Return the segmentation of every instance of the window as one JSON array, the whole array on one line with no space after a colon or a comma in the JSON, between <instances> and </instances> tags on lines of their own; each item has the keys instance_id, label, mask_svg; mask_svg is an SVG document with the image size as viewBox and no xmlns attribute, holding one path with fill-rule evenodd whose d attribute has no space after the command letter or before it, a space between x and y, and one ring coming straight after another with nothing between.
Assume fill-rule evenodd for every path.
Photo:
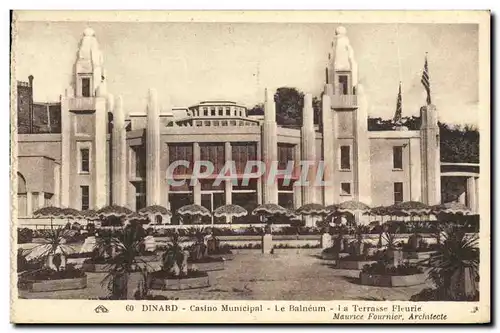
<instances>
[{"instance_id":1,"label":"window","mask_svg":"<svg viewBox=\"0 0 500 333\"><path fill-rule=\"evenodd\" d=\"M351 183L341 183L341 195L342 195L346 196L351 195Z\"/></svg>"},{"instance_id":2,"label":"window","mask_svg":"<svg viewBox=\"0 0 500 333\"><path fill-rule=\"evenodd\" d=\"M208 116L208 110L205 106L203 109L203 114L204 116Z\"/></svg>"},{"instance_id":3,"label":"window","mask_svg":"<svg viewBox=\"0 0 500 333\"><path fill-rule=\"evenodd\" d=\"M89 158L90 152L88 148L84 148L80 150L81 160L81 167L80 171L83 172L89 172Z\"/></svg>"},{"instance_id":4,"label":"window","mask_svg":"<svg viewBox=\"0 0 500 333\"><path fill-rule=\"evenodd\" d=\"M289 161L294 161L295 159L295 146L290 144L284 144L278 143L278 169L281 170L286 170Z\"/></svg>"},{"instance_id":5,"label":"window","mask_svg":"<svg viewBox=\"0 0 500 333\"><path fill-rule=\"evenodd\" d=\"M134 149L135 151L136 162L135 167L135 177L138 178L145 178L146 176L146 170L147 166L146 165L147 161L146 152L146 148L143 146L138 146Z\"/></svg>"},{"instance_id":6,"label":"window","mask_svg":"<svg viewBox=\"0 0 500 333\"><path fill-rule=\"evenodd\" d=\"M219 116L223 116L223 107L218 107L217 110L218 110L218 114Z\"/></svg>"},{"instance_id":7,"label":"window","mask_svg":"<svg viewBox=\"0 0 500 333\"><path fill-rule=\"evenodd\" d=\"M339 86L339 90L341 95L348 95L348 76L346 75L340 75L338 76Z\"/></svg>"},{"instance_id":8,"label":"window","mask_svg":"<svg viewBox=\"0 0 500 333\"><path fill-rule=\"evenodd\" d=\"M350 152L350 146L342 146L340 147L341 149L340 164L341 170L349 170L351 169Z\"/></svg>"},{"instance_id":9,"label":"window","mask_svg":"<svg viewBox=\"0 0 500 333\"><path fill-rule=\"evenodd\" d=\"M89 186L80 186L81 194L81 210L88 210L89 208Z\"/></svg>"},{"instance_id":10,"label":"window","mask_svg":"<svg viewBox=\"0 0 500 333\"><path fill-rule=\"evenodd\" d=\"M244 174L246 166L248 161L255 161L257 158L257 148L255 142L240 142L236 143L232 143L231 155L236 167L237 174ZM256 167L251 170L254 172Z\"/></svg>"},{"instance_id":11,"label":"window","mask_svg":"<svg viewBox=\"0 0 500 333\"><path fill-rule=\"evenodd\" d=\"M230 116L230 108L228 107L225 108L226 112L226 116Z\"/></svg>"},{"instance_id":12,"label":"window","mask_svg":"<svg viewBox=\"0 0 500 333\"><path fill-rule=\"evenodd\" d=\"M396 204L402 202L403 202L403 183L401 182L398 182L394 183L394 203Z\"/></svg>"},{"instance_id":13,"label":"window","mask_svg":"<svg viewBox=\"0 0 500 333\"><path fill-rule=\"evenodd\" d=\"M193 144L169 144L169 162L170 164L176 161L181 160L189 162L189 167L183 166L184 165L179 166L173 171L174 175L183 175L192 173L193 151Z\"/></svg>"},{"instance_id":14,"label":"window","mask_svg":"<svg viewBox=\"0 0 500 333\"><path fill-rule=\"evenodd\" d=\"M215 107L211 107L211 116L216 116L216 111Z\"/></svg>"},{"instance_id":15,"label":"window","mask_svg":"<svg viewBox=\"0 0 500 333\"><path fill-rule=\"evenodd\" d=\"M214 167L214 172L218 174L223 167L225 163L225 155L224 144L213 144L207 143L209 144L200 144L200 161L208 161L212 163Z\"/></svg>"},{"instance_id":16,"label":"window","mask_svg":"<svg viewBox=\"0 0 500 333\"><path fill-rule=\"evenodd\" d=\"M82 78L82 96L85 97L90 97L90 78Z\"/></svg>"},{"instance_id":17,"label":"window","mask_svg":"<svg viewBox=\"0 0 500 333\"><path fill-rule=\"evenodd\" d=\"M393 168L396 169L403 169L403 147L401 146L394 146L393 149Z\"/></svg>"}]
</instances>

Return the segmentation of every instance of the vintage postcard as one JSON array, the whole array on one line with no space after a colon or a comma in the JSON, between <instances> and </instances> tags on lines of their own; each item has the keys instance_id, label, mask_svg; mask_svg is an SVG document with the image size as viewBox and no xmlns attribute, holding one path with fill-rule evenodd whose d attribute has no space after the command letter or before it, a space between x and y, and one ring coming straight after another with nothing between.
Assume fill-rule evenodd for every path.
<instances>
[{"instance_id":1,"label":"vintage postcard","mask_svg":"<svg viewBox=\"0 0 500 333\"><path fill-rule=\"evenodd\" d=\"M437 12L303 11L194 12L183 11L13 11L11 75L11 181L12 209L11 322L22 323L484 323L490 322L490 15L488 11Z\"/></svg>"}]
</instances>

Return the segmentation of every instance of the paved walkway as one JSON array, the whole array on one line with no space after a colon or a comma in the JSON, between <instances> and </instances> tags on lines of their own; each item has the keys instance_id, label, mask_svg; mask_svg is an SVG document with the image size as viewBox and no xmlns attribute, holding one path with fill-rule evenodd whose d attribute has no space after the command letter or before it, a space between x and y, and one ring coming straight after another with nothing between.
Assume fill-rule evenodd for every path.
<instances>
[{"instance_id":1,"label":"paved walkway","mask_svg":"<svg viewBox=\"0 0 500 333\"><path fill-rule=\"evenodd\" d=\"M209 273L211 287L200 289L168 292L168 296L177 297L182 300L190 299L207 300L408 300L412 296L428 286L422 285L409 287L387 288L358 285L357 276L359 272L332 269L330 262L322 260L317 257L321 250L317 249L286 249L272 255L264 255L255 250L240 250L234 260L226 262L226 270ZM105 273L88 273L88 285L87 289L42 293L30 293L22 292L21 296L28 298L86 299L101 297L107 294L106 288L100 285ZM133 289L137 284L140 278L139 274L132 274L129 289ZM129 290L131 295L134 290Z\"/></svg>"}]
</instances>

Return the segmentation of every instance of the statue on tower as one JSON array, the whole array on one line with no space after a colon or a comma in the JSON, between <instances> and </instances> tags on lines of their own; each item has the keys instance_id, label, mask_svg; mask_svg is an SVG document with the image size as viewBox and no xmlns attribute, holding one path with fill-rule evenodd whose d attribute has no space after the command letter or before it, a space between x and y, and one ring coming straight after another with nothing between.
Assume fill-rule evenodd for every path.
<instances>
[{"instance_id":1,"label":"statue on tower","mask_svg":"<svg viewBox=\"0 0 500 333\"><path fill-rule=\"evenodd\" d=\"M106 83L103 66L103 56L101 51L100 51L98 42L95 36L95 31L90 28L86 28L83 33L83 37L80 44L77 63L88 72L93 74L93 87L95 92L95 96L106 96L107 94Z\"/></svg>"},{"instance_id":2,"label":"statue on tower","mask_svg":"<svg viewBox=\"0 0 500 333\"><path fill-rule=\"evenodd\" d=\"M355 61L353 48L351 47L349 39L347 36L347 31L345 27L340 26L336 28L335 33L335 41L333 44L333 57L332 66L334 72L341 71L350 71L352 79L352 86L354 87L358 84L357 71L357 62Z\"/></svg>"}]
</instances>

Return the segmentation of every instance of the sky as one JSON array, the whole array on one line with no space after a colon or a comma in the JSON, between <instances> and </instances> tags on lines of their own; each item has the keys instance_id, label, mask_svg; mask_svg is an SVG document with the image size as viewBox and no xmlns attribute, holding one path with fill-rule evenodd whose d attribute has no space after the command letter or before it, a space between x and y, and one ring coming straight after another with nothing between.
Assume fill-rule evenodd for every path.
<instances>
[{"instance_id":1,"label":"sky","mask_svg":"<svg viewBox=\"0 0 500 333\"><path fill-rule=\"evenodd\" d=\"M15 74L17 80L26 81L30 74L34 76L34 98L36 102L56 101L70 83L79 43L86 27L94 28L103 56L109 93L122 96L125 111L129 113L145 112L148 88L156 88L161 108L191 106L205 100L230 100L251 107L264 101L264 88L275 89L282 86L295 87L304 92L319 96L325 83L325 69L337 24L321 23L207 23L61 22L18 22L17 30ZM428 55L432 100L438 109L440 122L478 125L478 70L478 26L474 24L344 24L358 64L359 80L364 86L369 104L369 115L374 117L393 118L396 107L398 84L402 83L403 116L418 115L420 106L425 105L425 90L420 82L426 51Z\"/></svg>"}]
</instances>

